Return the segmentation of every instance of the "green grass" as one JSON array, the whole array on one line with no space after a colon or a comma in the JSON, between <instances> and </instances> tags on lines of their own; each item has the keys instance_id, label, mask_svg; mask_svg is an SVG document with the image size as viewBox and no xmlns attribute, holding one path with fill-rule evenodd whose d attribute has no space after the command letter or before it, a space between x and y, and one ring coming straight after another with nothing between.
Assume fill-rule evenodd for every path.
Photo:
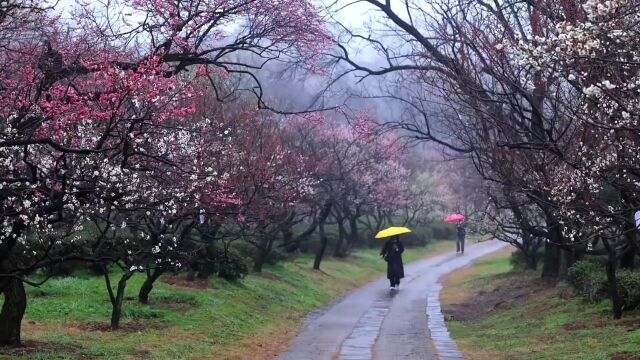
<instances>
[{"instance_id":1,"label":"green grass","mask_svg":"<svg viewBox=\"0 0 640 360\"><path fill-rule=\"evenodd\" d=\"M497 275L509 273L512 269L510 262L510 257L505 253L501 254L497 257L484 258L476 261L472 266L474 270L471 274L467 275L462 282L462 285L470 287L478 285L493 278Z\"/></svg>"},{"instance_id":2,"label":"green grass","mask_svg":"<svg viewBox=\"0 0 640 360\"><path fill-rule=\"evenodd\" d=\"M449 329L465 354L466 359L580 359L588 360L611 359L614 353L630 353L640 357L640 311L626 313L621 321L611 320L611 304L607 301L595 305L585 304L581 299L574 296L568 287L558 287L539 291L514 307L504 310L493 311L487 318L470 322L453 321L448 323ZM473 267L471 275L456 285L468 289L473 289L476 293L499 282L505 281L505 277L514 276L510 281L521 281L524 277L514 273L510 275L509 256L477 262Z\"/></svg>"},{"instance_id":3,"label":"green grass","mask_svg":"<svg viewBox=\"0 0 640 360\"><path fill-rule=\"evenodd\" d=\"M151 305L143 305L136 302L137 292L144 279L142 275L136 275L129 281L123 315L123 330L114 332L105 329L110 317L110 305L103 278L84 275L73 277L52 279L39 288L28 288L29 305L23 324L23 337L28 343L33 341L47 345L38 347L21 357L32 359L60 359L84 357L107 359L164 359L241 358L258 343L269 343L274 337L287 338L286 331L292 331L305 314L326 304L340 294L365 283L382 274L386 264L379 259L377 249L358 250L347 259L327 258L322 264L322 272L312 270L313 255L300 255L289 261L266 267L263 274L252 274L238 282L229 282L217 277L211 278L208 289L200 289L172 286L158 280L151 294ZM409 249L405 252L405 262L411 261L439 251L450 250L454 247L453 242L436 242L423 248Z\"/></svg>"}]
</instances>

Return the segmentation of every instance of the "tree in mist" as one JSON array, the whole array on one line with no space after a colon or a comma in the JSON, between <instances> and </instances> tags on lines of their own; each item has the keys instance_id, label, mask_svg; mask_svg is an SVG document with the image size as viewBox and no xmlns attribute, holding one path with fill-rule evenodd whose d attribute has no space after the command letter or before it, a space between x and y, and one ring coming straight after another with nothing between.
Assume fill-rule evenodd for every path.
<instances>
[{"instance_id":1,"label":"tree in mist","mask_svg":"<svg viewBox=\"0 0 640 360\"><path fill-rule=\"evenodd\" d=\"M425 2L361 1L374 10L374 20L363 33L344 24L338 51L327 54L370 85L378 77L379 85L363 92L363 97L388 99L405 107L402 116L388 125L408 131L415 139L436 142L451 152L466 154L487 184L492 216L501 237L523 249L534 248L544 239L543 277L552 280L562 277L578 255L603 253L609 254L608 272L615 317L621 316L614 269L618 263L630 268L638 256L638 240L632 214L637 208L637 156L631 154L636 138L638 95L636 91L637 65L637 24L638 4L634 2L531 2L521 3L444 0ZM355 55L349 42L369 45L381 60L370 66Z\"/></svg>"}]
</instances>

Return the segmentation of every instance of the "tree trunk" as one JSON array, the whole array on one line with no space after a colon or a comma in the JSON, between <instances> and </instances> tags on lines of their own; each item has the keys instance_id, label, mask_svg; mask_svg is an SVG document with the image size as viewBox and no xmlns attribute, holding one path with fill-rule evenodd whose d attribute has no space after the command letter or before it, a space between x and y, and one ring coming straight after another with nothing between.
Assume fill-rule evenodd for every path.
<instances>
[{"instance_id":1,"label":"tree trunk","mask_svg":"<svg viewBox=\"0 0 640 360\"><path fill-rule=\"evenodd\" d=\"M545 244L544 258L542 274L542 278L546 280L551 282L555 282L559 276L560 268L560 248L556 245L548 241Z\"/></svg>"},{"instance_id":2,"label":"tree trunk","mask_svg":"<svg viewBox=\"0 0 640 360\"><path fill-rule=\"evenodd\" d=\"M337 219L338 229L338 239L333 255L335 257L343 257L344 253L343 255L342 249L346 231L345 230L343 222L343 219Z\"/></svg>"},{"instance_id":3,"label":"tree trunk","mask_svg":"<svg viewBox=\"0 0 640 360\"><path fill-rule=\"evenodd\" d=\"M286 250L289 254L298 250L298 242L294 242L293 239L293 232L290 227L286 227L286 228L282 230L283 242L285 244L290 244L290 245L286 247Z\"/></svg>"},{"instance_id":4,"label":"tree trunk","mask_svg":"<svg viewBox=\"0 0 640 360\"><path fill-rule=\"evenodd\" d=\"M636 232L635 228L629 229L628 227L625 234L625 242L623 251L620 257L620 267L624 269L628 269L633 270L635 267L635 258L638 251L636 241Z\"/></svg>"},{"instance_id":5,"label":"tree trunk","mask_svg":"<svg viewBox=\"0 0 640 360\"><path fill-rule=\"evenodd\" d=\"M254 261L253 270L253 271L258 273L262 272L263 265L266 260L266 251L262 249L259 249L259 251L258 255Z\"/></svg>"},{"instance_id":6,"label":"tree trunk","mask_svg":"<svg viewBox=\"0 0 640 360\"><path fill-rule=\"evenodd\" d=\"M526 232L527 231L522 231L521 236L522 241L516 246L522 253L525 258L525 263L526 269L532 270L536 270L537 266L537 249L534 244L534 237Z\"/></svg>"},{"instance_id":7,"label":"tree trunk","mask_svg":"<svg viewBox=\"0 0 640 360\"><path fill-rule=\"evenodd\" d=\"M263 266L267 259L271 251L273 241L269 237L265 236L260 244L258 248L258 254L254 262L253 271L260 273L262 270Z\"/></svg>"},{"instance_id":8,"label":"tree trunk","mask_svg":"<svg viewBox=\"0 0 640 360\"><path fill-rule=\"evenodd\" d=\"M568 273L568 269L574 264L576 260L576 256L574 251L560 248L560 262L558 276L559 279L566 279Z\"/></svg>"},{"instance_id":9,"label":"tree trunk","mask_svg":"<svg viewBox=\"0 0 640 360\"><path fill-rule=\"evenodd\" d=\"M153 288L154 283L165 271L165 269L159 267L154 269L151 273L147 273L147 277L144 282L140 289L138 297L140 303L144 304L148 304L149 295Z\"/></svg>"},{"instance_id":10,"label":"tree trunk","mask_svg":"<svg viewBox=\"0 0 640 360\"><path fill-rule=\"evenodd\" d=\"M537 270L538 263L538 259L537 248L532 246L529 250L528 259L528 266L530 270Z\"/></svg>"},{"instance_id":11,"label":"tree trunk","mask_svg":"<svg viewBox=\"0 0 640 360\"><path fill-rule=\"evenodd\" d=\"M546 212L546 225L548 230L549 236L548 240L545 244L544 263L543 265L542 278L550 282L556 282L560 276L562 271L562 266L563 256L561 248L559 245L563 243L563 238L559 222L557 220L552 214Z\"/></svg>"},{"instance_id":12,"label":"tree trunk","mask_svg":"<svg viewBox=\"0 0 640 360\"><path fill-rule=\"evenodd\" d=\"M614 319L620 319L622 316L623 303L619 293L616 275L616 265L617 259L615 251L610 245L607 239L603 237L603 244L608 254L607 267L606 265L607 278L609 286L609 291L610 297L612 301L613 313Z\"/></svg>"},{"instance_id":13,"label":"tree trunk","mask_svg":"<svg viewBox=\"0 0 640 360\"><path fill-rule=\"evenodd\" d=\"M530 256L529 261L529 270L537 271L537 254L534 254Z\"/></svg>"},{"instance_id":14,"label":"tree trunk","mask_svg":"<svg viewBox=\"0 0 640 360\"><path fill-rule=\"evenodd\" d=\"M318 222L318 226L321 246L317 251L314 259L313 270L320 270L320 265L327 247L328 241L325 231L324 225L330 213L332 205L332 201L326 201L319 215Z\"/></svg>"},{"instance_id":15,"label":"tree trunk","mask_svg":"<svg viewBox=\"0 0 640 360\"><path fill-rule=\"evenodd\" d=\"M195 281L197 272L193 264L192 265L189 269L187 273L187 281Z\"/></svg>"},{"instance_id":16,"label":"tree trunk","mask_svg":"<svg viewBox=\"0 0 640 360\"><path fill-rule=\"evenodd\" d=\"M111 330L116 330L119 328L122 311L122 307L124 299L127 282L134 274L133 272L125 272L120 279L118 283L117 289L115 295L112 289L108 270L105 267L105 275L104 275L107 288L110 300L112 304L111 325Z\"/></svg>"},{"instance_id":17,"label":"tree trunk","mask_svg":"<svg viewBox=\"0 0 640 360\"><path fill-rule=\"evenodd\" d=\"M319 226L320 243L320 247L317 251L315 257L313 267L313 269L318 270L320 270L320 265L324 255L324 253L326 249L328 241L324 230L324 222L322 222Z\"/></svg>"},{"instance_id":18,"label":"tree trunk","mask_svg":"<svg viewBox=\"0 0 640 360\"><path fill-rule=\"evenodd\" d=\"M27 300L23 282L14 278L7 280L2 290L4 297L4 303L0 315L0 346L13 346L20 345L21 339L21 322L25 312L27 304Z\"/></svg>"},{"instance_id":19,"label":"tree trunk","mask_svg":"<svg viewBox=\"0 0 640 360\"><path fill-rule=\"evenodd\" d=\"M349 224L350 232L348 239L349 239L346 245L345 251L343 252L347 253L353 248L354 244L358 243L360 240L360 235L359 230L357 224L357 217L353 216L348 219Z\"/></svg>"}]
</instances>

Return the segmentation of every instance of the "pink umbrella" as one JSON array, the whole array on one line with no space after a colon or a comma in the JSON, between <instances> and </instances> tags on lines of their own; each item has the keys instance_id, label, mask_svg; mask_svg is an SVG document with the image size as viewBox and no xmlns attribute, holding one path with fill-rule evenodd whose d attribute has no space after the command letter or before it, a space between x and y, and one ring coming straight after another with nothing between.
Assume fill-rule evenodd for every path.
<instances>
[{"instance_id":1,"label":"pink umbrella","mask_svg":"<svg viewBox=\"0 0 640 360\"><path fill-rule=\"evenodd\" d=\"M450 214L445 218L444 223L449 224L459 223L464 221L465 220L465 216L461 214Z\"/></svg>"}]
</instances>

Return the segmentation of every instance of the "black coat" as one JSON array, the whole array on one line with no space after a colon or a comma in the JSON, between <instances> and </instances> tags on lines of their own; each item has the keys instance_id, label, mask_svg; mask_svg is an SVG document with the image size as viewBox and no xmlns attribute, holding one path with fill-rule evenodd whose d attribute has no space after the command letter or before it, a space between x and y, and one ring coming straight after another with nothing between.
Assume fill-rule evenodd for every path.
<instances>
[{"instance_id":1,"label":"black coat","mask_svg":"<svg viewBox=\"0 0 640 360\"><path fill-rule=\"evenodd\" d=\"M404 246L400 241L388 240L385 244L380 254L387 262L387 278L390 279L393 277L404 278L404 271L401 253L402 254L404 250Z\"/></svg>"},{"instance_id":2,"label":"black coat","mask_svg":"<svg viewBox=\"0 0 640 360\"><path fill-rule=\"evenodd\" d=\"M463 226L458 226L457 229L457 235L458 241L460 241L461 242L465 240L466 231Z\"/></svg>"}]
</instances>

